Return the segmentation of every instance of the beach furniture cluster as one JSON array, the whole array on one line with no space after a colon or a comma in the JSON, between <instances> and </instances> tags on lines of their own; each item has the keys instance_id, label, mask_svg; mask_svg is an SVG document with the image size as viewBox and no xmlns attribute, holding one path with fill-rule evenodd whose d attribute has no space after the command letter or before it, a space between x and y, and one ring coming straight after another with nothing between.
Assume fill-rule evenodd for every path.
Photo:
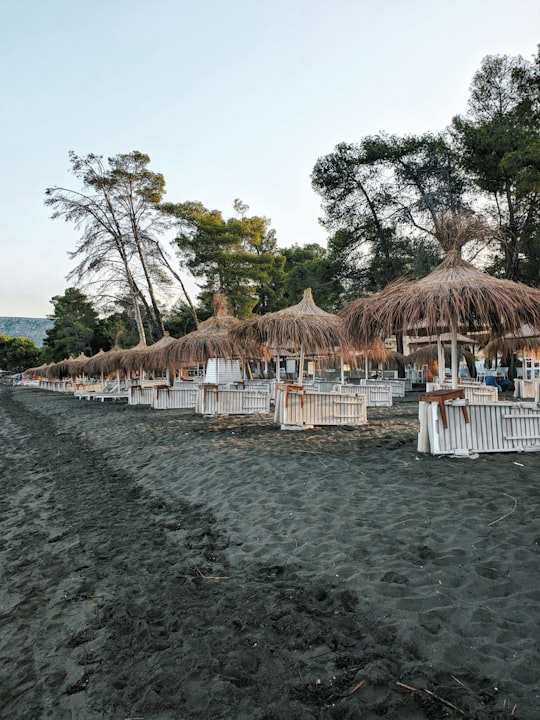
<instances>
[{"instance_id":1,"label":"beach furniture cluster","mask_svg":"<svg viewBox=\"0 0 540 720\"><path fill-rule=\"evenodd\" d=\"M488 378L493 386L462 373L459 357L472 360L463 345L471 340L460 332L491 332L497 350L509 348L514 340L522 349L540 348L540 290L482 273L461 257L461 248L481 230L477 220L461 213L450 213L438 219L437 238L447 255L437 268L418 281L397 280L375 296L351 301L336 316L317 307L308 288L298 305L241 322L227 314L225 299L216 294L213 317L181 339L166 337L150 348L143 345L127 351L117 348L99 357L68 360L44 376L74 384L83 373L117 375L114 390L95 392L88 389L82 397L127 399L130 404L146 404L157 409L188 408L203 415L269 413L274 404L274 421L284 429L300 429L328 425L366 425L369 407L392 407L393 399L403 397L412 386L412 377L426 376L422 370L405 377L370 377L370 363L384 363L392 354L384 340L421 329L425 340L417 358L436 358L440 376L420 397L418 450L435 454L457 454L540 450L540 362L532 375L517 378L514 401L501 400L497 378ZM328 382L305 370L318 357L339 358L339 382ZM357 384L345 383L345 367L364 363L364 372ZM250 362L275 367L275 378L269 379L267 371L254 379ZM184 377L183 368L206 365L205 380ZM268 387L249 386L252 380L272 380ZM143 382L146 373L159 379L154 385ZM282 358L288 382L282 382ZM450 361L449 378L445 374L447 356ZM184 380L191 380L192 387L184 387ZM450 343L449 353L443 344L444 340ZM129 380L135 373L135 384Z\"/></svg>"}]
</instances>

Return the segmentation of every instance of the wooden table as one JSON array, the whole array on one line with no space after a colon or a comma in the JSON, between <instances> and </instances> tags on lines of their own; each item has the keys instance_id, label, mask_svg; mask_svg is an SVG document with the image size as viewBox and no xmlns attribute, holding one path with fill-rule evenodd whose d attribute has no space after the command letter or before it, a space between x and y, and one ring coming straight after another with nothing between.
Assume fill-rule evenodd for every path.
<instances>
[{"instance_id":1,"label":"wooden table","mask_svg":"<svg viewBox=\"0 0 540 720\"><path fill-rule=\"evenodd\" d=\"M436 401L439 406L444 429L447 429L448 425L446 412L445 401L456 399L465 399L464 389L442 389L440 390L431 391L418 396L418 401L427 402L431 402ZM462 408L463 415L466 423L469 423L469 417L467 405L463 405Z\"/></svg>"}]
</instances>

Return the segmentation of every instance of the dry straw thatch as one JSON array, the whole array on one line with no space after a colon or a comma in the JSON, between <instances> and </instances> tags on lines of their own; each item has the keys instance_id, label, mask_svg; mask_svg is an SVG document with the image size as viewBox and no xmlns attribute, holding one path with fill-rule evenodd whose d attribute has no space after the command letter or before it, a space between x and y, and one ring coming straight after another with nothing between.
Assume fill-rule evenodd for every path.
<instances>
[{"instance_id":1,"label":"dry straw thatch","mask_svg":"<svg viewBox=\"0 0 540 720\"><path fill-rule=\"evenodd\" d=\"M371 337L375 334L390 335L422 323L427 333L436 335L446 331L481 329L488 326L495 335L517 330L525 323L540 325L540 291L520 283L495 278L477 269L461 257L460 251L464 243L471 239L481 226L474 218L460 214L444 216L439 222L439 230L447 255L438 267L427 276L417 281L400 280L390 285L377 295L371 298L354 301L344 308L340 313L354 339L362 341ZM453 229L456 233L455 245L451 243Z\"/></svg>"},{"instance_id":2,"label":"dry straw thatch","mask_svg":"<svg viewBox=\"0 0 540 720\"><path fill-rule=\"evenodd\" d=\"M515 353L522 353L528 351L532 351L537 352L540 348L540 331L529 325L525 325L515 333L510 333L500 338L494 338L484 346L483 351L486 358L493 359L499 356L504 357L509 357Z\"/></svg>"},{"instance_id":3,"label":"dry straw thatch","mask_svg":"<svg viewBox=\"0 0 540 720\"><path fill-rule=\"evenodd\" d=\"M56 363L51 362L32 368L26 369L24 372L25 375L35 376L43 378L51 378L50 371L55 367Z\"/></svg>"},{"instance_id":4,"label":"dry straw thatch","mask_svg":"<svg viewBox=\"0 0 540 720\"><path fill-rule=\"evenodd\" d=\"M430 365L438 361L438 354L439 350L437 344L431 344L419 348L407 356L406 361L410 364L425 364ZM463 348L459 348L459 354L466 362L469 368L474 366L474 354ZM443 350L446 363L449 363L451 359L451 347L445 346Z\"/></svg>"},{"instance_id":5,"label":"dry straw thatch","mask_svg":"<svg viewBox=\"0 0 540 720\"><path fill-rule=\"evenodd\" d=\"M287 351L295 353L302 351L307 355L331 355L351 351L350 342L341 319L337 316L323 310L315 304L310 288L304 291L303 299L294 306L242 322L232 330L231 334L241 341L250 341L264 344L276 352L283 354Z\"/></svg>"},{"instance_id":6,"label":"dry straw thatch","mask_svg":"<svg viewBox=\"0 0 540 720\"><path fill-rule=\"evenodd\" d=\"M83 353L82 353L76 358L68 358L54 364L48 371L48 377L54 379L74 378L81 374L85 371L85 367L90 358Z\"/></svg>"},{"instance_id":7,"label":"dry straw thatch","mask_svg":"<svg viewBox=\"0 0 540 720\"><path fill-rule=\"evenodd\" d=\"M213 300L214 304L214 312L213 316L201 323L198 329L181 338L174 340L155 354L154 361L162 367L167 367L174 371L192 365L205 364L209 358L234 359L267 359L268 355L262 347L252 341L243 341L232 336L230 332L240 321L228 313L226 299L222 294L216 293Z\"/></svg>"},{"instance_id":8,"label":"dry straw thatch","mask_svg":"<svg viewBox=\"0 0 540 720\"><path fill-rule=\"evenodd\" d=\"M130 350L125 352L121 359L121 366L127 372L136 372L140 370L151 373L166 371L167 365L163 363L164 352L176 341L167 331L162 338L150 346L137 346Z\"/></svg>"},{"instance_id":9,"label":"dry straw thatch","mask_svg":"<svg viewBox=\"0 0 540 720\"><path fill-rule=\"evenodd\" d=\"M86 373L91 376L95 376L102 374L106 376L119 370L120 368L120 360L125 350L118 346L114 346L111 350L105 351L100 350L97 354L88 359L85 369Z\"/></svg>"},{"instance_id":10,"label":"dry straw thatch","mask_svg":"<svg viewBox=\"0 0 540 720\"><path fill-rule=\"evenodd\" d=\"M520 283L495 278L477 269L461 257L461 249L466 243L480 235L481 240L489 234L489 228L480 220L464 213L450 213L441 217L436 224L435 233L447 255L439 266L427 276L417 281L400 280L390 285L375 297L351 302L340 313L353 339L360 343L378 334L384 337L422 324L428 334L438 335L445 331L451 331L453 340L452 382L457 385L457 331L490 328L494 335L500 336L507 332L516 331L525 323L540 327L540 291Z\"/></svg>"}]
</instances>

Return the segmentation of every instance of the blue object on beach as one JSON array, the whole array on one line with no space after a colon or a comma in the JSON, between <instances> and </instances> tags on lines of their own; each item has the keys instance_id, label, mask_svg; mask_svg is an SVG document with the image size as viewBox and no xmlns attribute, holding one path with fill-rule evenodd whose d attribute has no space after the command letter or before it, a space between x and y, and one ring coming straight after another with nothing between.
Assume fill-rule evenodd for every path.
<instances>
[{"instance_id":1,"label":"blue object on beach","mask_svg":"<svg viewBox=\"0 0 540 720\"><path fill-rule=\"evenodd\" d=\"M499 393L501 392L501 388L497 381L496 377L493 375L487 375L484 382L486 386L497 387Z\"/></svg>"}]
</instances>

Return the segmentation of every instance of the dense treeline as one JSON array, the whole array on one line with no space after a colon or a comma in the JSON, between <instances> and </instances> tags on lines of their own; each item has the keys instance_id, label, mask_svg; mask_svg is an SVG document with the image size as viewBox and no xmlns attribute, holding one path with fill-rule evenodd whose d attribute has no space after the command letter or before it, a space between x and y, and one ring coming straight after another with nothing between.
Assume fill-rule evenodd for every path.
<instances>
[{"instance_id":1,"label":"dense treeline","mask_svg":"<svg viewBox=\"0 0 540 720\"><path fill-rule=\"evenodd\" d=\"M328 245L337 275L349 297L380 289L398 275L423 276L440 260L440 248L436 242L438 219L448 211L481 213L494 230L489 242L472 248L472 252L483 260L488 271L498 276L538 285L540 269L540 52L532 62L504 56L487 56L472 80L468 113L453 118L449 127L442 133L401 137L382 134L365 138L359 144L340 143L331 154L318 159L312 174L312 185L321 196L324 212L323 223L331 234Z\"/></svg>"},{"instance_id":2,"label":"dense treeline","mask_svg":"<svg viewBox=\"0 0 540 720\"><path fill-rule=\"evenodd\" d=\"M280 248L268 218L249 215L249 207L235 199L232 218L197 201L165 202L165 176L149 169L150 157L138 151L105 159L93 154L82 157L70 153L71 171L82 187L78 190L56 187L46 189L46 204L53 209L53 218L62 218L82 232L71 257L78 262L68 278L74 285L52 300L54 325L47 333L43 360L55 361L80 352L90 354L114 346L156 341L167 331L177 337L190 331L211 314L211 299L216 290L226 295L231 313L243 318L283 308L299 301L305 287L311 287L319 307L335 312L349 299L377 291L400 276L423 277L441 260L441 249L436 241L438 221L448 210L479 214L494 229L490 237L469 248L477 263L496 276L538 285L540 268L540 52L529 62L520 57L487 56L471 82L468 113L454 117L443 132L401 137L382 133L354 143L339 143L331 153L316 160L310 181L322 200L322 225L328 230L328 248L315 244ZM183 281L187 271L199 282L199 297L191 299Z\"/></svg>"}]
</instances>

